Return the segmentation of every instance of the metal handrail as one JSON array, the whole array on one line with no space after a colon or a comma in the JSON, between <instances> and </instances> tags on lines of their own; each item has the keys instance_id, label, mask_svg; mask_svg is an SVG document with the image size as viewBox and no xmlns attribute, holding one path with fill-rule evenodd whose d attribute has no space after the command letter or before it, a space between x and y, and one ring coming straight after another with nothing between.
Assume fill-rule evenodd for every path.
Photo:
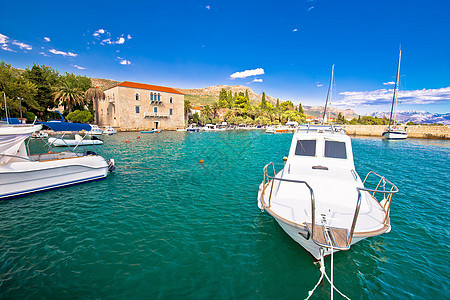
<instances>
[{"instance_id":1,"label":"metal handrail","mask_svg":"<svg viewBox=\"0 0 450 300\"><path fill-rule=\"evenodd\" d=\"M387 218L389 214L391 200L393 195L399 191L395 185L384 177L372 171L370 171L363 182L363 186L371 173L381 178L377 185L376 189L372 189L363 187L357 187L358 196L353 219L349 234L347 240L346 248L334 247L333 248L341 250L349 249L353 236L362 200L362 195L361 191L371 192L374 199L378 201L375 196L376 193L389 194L383 207L382 207L386 214L382 225L386 225ZM309 190L311 195L311 237L314 242L320 246L330 248L330 246L322 244L314 239L315 223L315 199L313 190L309 184L306 181L290 179L278 178L276 177L275 168L273 162L269 162L263 169L263 189L261 194L262 200L264 199L266 184L272 180L272 183L269 197L268 206L262 201L264 206L270 208L271 206L271 197L275 180L305 184ZM392 186L390 190L377 190L383 180ZM270 165L272 165L274 176L269 176L267 170Z\"/></svg>"},{"instance_id":2,"label":"metal handrail","mask_svg":"<svg viewBox=\"0 0 450 300\"><path fill-rule=\"evenodd\" d=\"M311 197L312 219L312 226L311 235L314 236L315 218L315 199L313 190L309 184L305 181L289 179L280 178L274 177L276 176L275 172L275 168L273 162L269 162L263 169L264 176L263 183L263 190L261 195L262 199L264 199L265 189L266 186L265 181L266 176L267 178L267 183L269 183L271 179L272 180L272 184L270 193L269 198L269 207L268 205L269 209L271 205L271 198L273 190L273 187L275 180L283 181L287 182L300 183L305 184L308 189L309 189ZM267 167L272 164L274 175L275 176L269 176L267 173ZM264 200L262 205L266 206L264 202Z\"/></svg>"}]
</instances>

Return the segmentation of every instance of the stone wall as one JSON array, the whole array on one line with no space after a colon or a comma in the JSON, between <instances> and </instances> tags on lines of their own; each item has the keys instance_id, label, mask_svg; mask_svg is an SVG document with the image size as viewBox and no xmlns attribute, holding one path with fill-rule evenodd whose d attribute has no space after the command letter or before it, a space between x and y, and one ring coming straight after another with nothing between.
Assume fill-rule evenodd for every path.
<instances>
[{"instance_id":1,"label":"stone wall","mask_svg":"<svg viewBox=\"0 0 450 300\"><path fill-rule=\"evenodd\" d=\"M408 138L440 139L450 139L450 127L446 125L409 125L405 127L408 134ZM367 136L374 136L381 137L383 132L386 131L387 127L386 125L341 125L346 131L348 135ZM405 125L400 128L404 129Z\"/></svg>"}]
</instances>

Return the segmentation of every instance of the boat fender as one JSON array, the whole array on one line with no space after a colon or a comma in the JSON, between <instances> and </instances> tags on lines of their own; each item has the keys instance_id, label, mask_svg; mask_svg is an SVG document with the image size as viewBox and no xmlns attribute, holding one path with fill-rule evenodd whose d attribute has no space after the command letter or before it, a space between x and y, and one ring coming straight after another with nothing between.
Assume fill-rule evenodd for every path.
<instances>
[{"instance_id":1,"label":"boat fender","mask_svg":"<svg viewBox=\"0 0 450 300\"><path fill-rule=\"evenodd\" d=\"M129 140L125 140L126 143L129 143Z\"/></svg>"},{"instance_id":2,"label":"boat fender","mask_svg":"<svg viewBox=\"0 0 450 300\"><path fill-rule=\"evenodd\" d=\"M282 158L284 159L282 160L286 162L288 158L289 157L285 156Z\"/></svg>"},{"instance_id":3,"label":"boat fender","mask_svg":"<svg viewBox=\"0 0 450 300\"><path fill-rule=\"evenodd\" d=\"M99 155L95 152L90 150L86 151L83 153L83 156L95 155Z\"/></svg>"},{"instance_id":4,"label":"boat fender","mask_svg":"<svg viewBox=\"0 0 450 300\"><path fill-rule=\"evenodd\" d=\"M200 163L203 164L204 162L203 158L202 160L201 158Z\"/></svg>"}]
</instances>

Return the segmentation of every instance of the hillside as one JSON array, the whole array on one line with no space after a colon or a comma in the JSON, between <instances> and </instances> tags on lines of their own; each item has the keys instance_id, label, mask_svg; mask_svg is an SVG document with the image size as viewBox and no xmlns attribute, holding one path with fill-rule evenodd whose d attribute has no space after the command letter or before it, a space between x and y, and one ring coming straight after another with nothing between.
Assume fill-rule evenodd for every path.
<instances>
[{"instance_id":1,"label":"hillside","mask_svg":"<svg viewBox=\"0 0 450 300\"><path fill-rule=\"evenodd\" d=\"M196 89L186 89L174 88L185 94L185 99L190 101L192 104L197 105L202 104L207 106L219 101L219 94L223 87L227 92L231 90L233 94L248 91L250 100L253 105L257 105L261 102L262 94L257 94L249 87L238 85L232 86L220 85ZM351 119L359 116L351 109L337 109L329 106L328 111L331 117L335 118L340 112L346 119ZM103 89L111 88L121 82L108 79L91 78L94 86L98 86ZM317 117L323 113L323 107L319 106L303 106L305 114L312 117ZM268 95L266 95L266 100L275 105L277 100L276 98Z\"/></svg>"},{"instance_id":2,"label":"hillside","mask_svg":"<svg viewBox=\"0 0 450 300\"><path fill-rule=\"evenodd\" d=\"M427 124L440 123L446 125L450 125L450 113L441 114L425 112L426 111L401 111L397 113L396 120L399 122L405 123L409 122L413 122L417 124ZM375 112L369 115L375 117L382 118L384 117L389 118L391 112Z\"/></svg>"},{"instance_id":3,"label":"hillside","mask_svg":"<svg viewBox=\"0 0 450 300\"><path fill-rule=\"evenodd\" d=\"M207 87L199 89L176 89L178 90L186 95L186 99L190 100L194 104L211 104L214 102L218 101L219 94L223 87L227 92L232 91L232 94L248 91L249 96L251 104L256 105L260 102L262 98L262 94L257 94L250 88L245 86L237 85L233 86L221 85ZM275 105L277 100L276 98L266 95L266 100Z\"/></svg>"}]
</instances>

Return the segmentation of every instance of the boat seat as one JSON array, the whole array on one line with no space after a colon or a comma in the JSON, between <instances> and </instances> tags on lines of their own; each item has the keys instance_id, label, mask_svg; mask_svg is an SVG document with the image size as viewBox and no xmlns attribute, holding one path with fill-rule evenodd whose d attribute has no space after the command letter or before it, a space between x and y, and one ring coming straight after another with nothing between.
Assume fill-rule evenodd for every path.
<instances>
[{"instance_id":1,"label":"boat seat","mask_svg":"<svg viewBox=\"0 0 450 300\"><path fill-rule=\"evenodd\" d=\"M325 236L325 232L326 228L322 225L316 224L314 228L314 232L313 241L321 244L322 245L326 245L327 249L332 247L341 250L346 250L350 248L350 245L348 245L348 230L343 228L331 227L327 227L330 233L330 237L331 239L332 245L329 244ZM311 223L306 223L308 231L309 231L311 235L312 228Z\"/></svg>"}]
</instances>

